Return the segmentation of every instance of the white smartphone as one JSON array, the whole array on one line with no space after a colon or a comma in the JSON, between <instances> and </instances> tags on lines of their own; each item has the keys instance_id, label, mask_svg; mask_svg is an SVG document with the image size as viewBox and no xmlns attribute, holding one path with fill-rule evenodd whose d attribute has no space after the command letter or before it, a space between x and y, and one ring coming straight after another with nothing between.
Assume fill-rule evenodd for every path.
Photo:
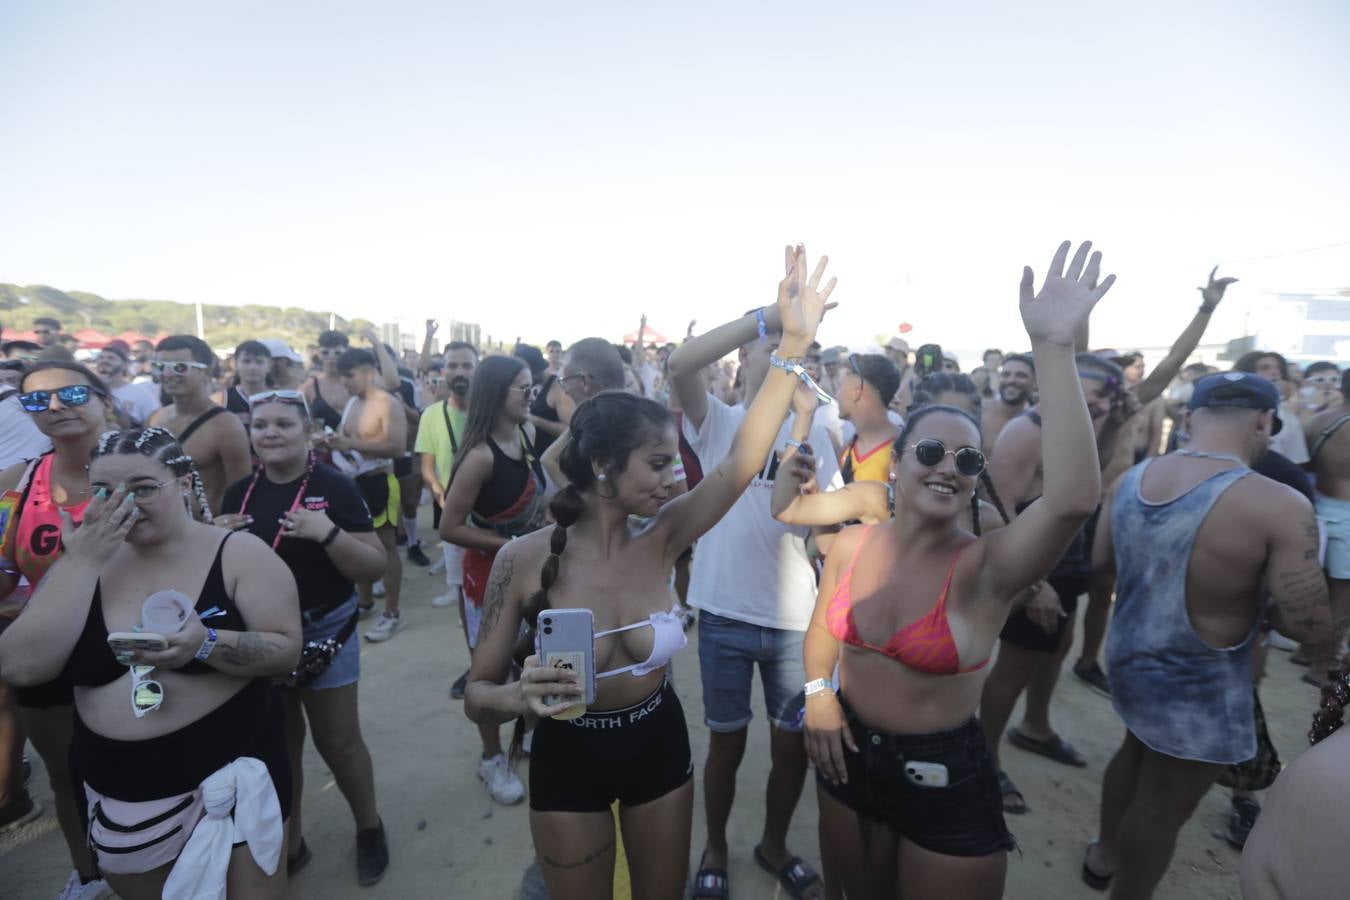
<instances>
[{"instance_id":1,"label":"white smartphone","mask_svg":"<svg viewBox=\"0 0 1350 900\"><path fill-rule=\"evenodd\" d=\"M923 787L934 788L940 788L947 787L949 782L949 772L945 765L935 763L907 760L904 764L906 778L913 784Z\"/></svg>"},{"instance_id":2,"label":"white smartphone","mask_svg":"<svg viewBox=\"0 0 1350 900\"><path fill-rule=\"evenodd\" d=\"M540 613L537 620L542 662L546 666L569 669L580 673L584 694L577 704L555 718L573 718L582 714L595 698L595 666L593 613L588 609L549 609ZM544 698L550 705L561 702L564 698L555 695Z\"/></svg>"},{"instance_id":3,"label":"white smartphone","mask_svg":"<svg viewBox=\"0 0 1350 900\"><path fill-rule=\"evenodd\" d=\"M144 650L165 650L168 646L166 638L162 635L148 632L116 632L108 635L107 642L115 654Z\"/></svg>"}]
</instances>

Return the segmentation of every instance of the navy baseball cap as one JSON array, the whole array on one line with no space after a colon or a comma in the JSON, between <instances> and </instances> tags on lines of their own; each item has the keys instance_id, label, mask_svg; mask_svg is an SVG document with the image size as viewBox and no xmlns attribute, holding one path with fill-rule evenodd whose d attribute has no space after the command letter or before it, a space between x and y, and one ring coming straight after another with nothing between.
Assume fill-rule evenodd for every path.
<instances>
[{"instance_id":1,"label":"navy baseball cap","mask_svg":"<svg viewBox=\"0 0 1350 900\"><path fill-rule=\"evenodd\" d=\"M1241 408L1262 411L1270 410L1275 413L1272 426L1272 434L1278 434L1283 426L1279 415L1280 397L1274 385L1263 377L1243 372L1226 372L1204 376L1194 382L1192 396L1188 403L1188 409L1215 407Z\"/></svg>"}]
</instances>

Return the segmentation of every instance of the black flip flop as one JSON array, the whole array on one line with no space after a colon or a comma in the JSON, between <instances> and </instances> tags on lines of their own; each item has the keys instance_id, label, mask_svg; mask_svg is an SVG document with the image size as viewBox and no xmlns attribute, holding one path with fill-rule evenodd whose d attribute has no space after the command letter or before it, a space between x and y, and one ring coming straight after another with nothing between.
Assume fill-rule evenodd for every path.
<instances>
[{"instance_id":1,"label":"black flip flop","mask_svg":"<svg viewBox=\"0 0 1350 900\"><path fill-rule=\"evenodd\" d=\"M292 877L307 865L312 860L312 854L306 842L303 838L298 852L293 856L288 856L286 862L288 879Z\"/></svg>"},{"instance_id":2,"label":"black flip flop","mask_svg":"<svg viewBox=\"0 0 1350 900\"><path fill-rule=\"evenodd\" d=\"M1089 844L1084 856L1081 869L1081 875L1083 882L1093 889L1099 891L1104 891L1108 889L1113 878L1113 874L1101 875L1094 872L1087 866L1087 857L1093 847L1097 845L1095 841Z\"/></svg>"},{"instance_id":3,"label":"black flip flop","mask_svg":"<svg viewBox=\"0 0 1350 900\"><path fill-rule=\"evenodd\" d=\"M1016 815L1023 815L1030 811L1025 801L1025 797L1012 781L1006 772L999 770L998 775L998 782L1001 795L1005 798L1010 794L1016 794L1022 801L1021 808L1014 808L1009 806L1006 799L1002 800L1004 813Z\"/></svg>"},{"instance_id":4,"label":"black flip flop","mask_svg":"<svg viewBox=\"0 0 1350 900\"><path fill-rule=\"evenodd\" d=\"M820 880L820 876L799 857L792 855L781 868L775 869L757 845L754 849L754 857L758 865L767 872L774 876L794 900L801 900L807 888Z\"/></svg>"},{"instance_id":5,"label":"black flip flop","mask_svg":"<svg viewBox=\"0 0 1350 900\"><path fill-rule=\"evenodd\" d=\"M694 879L691 896L692 900L703 898L710 900L729 900L730 896L728 872L724 869L718 868L701 867L697 872Z\"/></svg>"},{"instance_id":6,"label":"black flip flop","mask_svg":"<svg viewBox=\"0 0 1350 900\"><path fill-rule=\"evenodd\" d=\"M1009 742L1021 749L1040 755L1060 763L1076 767L1084 768L1088 765L1085 760L1081 761L1076 757L1076 752L1072 745L1058 735L1046 740L1038 740L1024 735L1015 728L1008 728L1007 735Z\"/></svg>"}]
</instances>

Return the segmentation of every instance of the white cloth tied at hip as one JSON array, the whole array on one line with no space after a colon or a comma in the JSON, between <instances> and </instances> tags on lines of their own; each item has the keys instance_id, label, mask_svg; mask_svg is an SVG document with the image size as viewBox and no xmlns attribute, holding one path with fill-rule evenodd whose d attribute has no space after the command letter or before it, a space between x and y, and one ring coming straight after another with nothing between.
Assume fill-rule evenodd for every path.
<instances>
[{"instance_id":1,"label":"white cloth tied at hip","mask_svg":"<svg viewBox=\"0 0 1350 900\"><path fill-rule=\"evenodd\" d=\"M179 856L165 884L162 896L165 900L225 900L228 868L233 844L246 841L255 863L269 876L277 871L283 843L281 811L275 788L265 765L255 758L241 757L214 772L201 783L205 812Z\"/></svg>"}]
</instances>

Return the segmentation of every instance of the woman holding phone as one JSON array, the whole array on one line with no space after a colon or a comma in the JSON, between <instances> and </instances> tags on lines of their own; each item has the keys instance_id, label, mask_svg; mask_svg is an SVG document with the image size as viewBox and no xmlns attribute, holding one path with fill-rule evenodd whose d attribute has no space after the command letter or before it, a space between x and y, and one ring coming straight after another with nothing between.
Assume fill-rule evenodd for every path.
<instances>
[{"instance_id":1,"label":"woman holding phone","mask_svg":"<svg viewBox=\"0 0 1350 900\"><path fill-rule=\"evenodd\" d=\"M788 248L788 274L779 285L777 303L784 333L773 366L740 427L729 455L690 492L667 502L679 449L673 420L664 405L625 393L604 392L580 404L572 417L570 441L559 462L570 483L550 505L557 525L511 542L498 551L488 586L466 697L466 713L477 722L503 722L531 712L542 717L535 730L530 769L531 831L550 896L557 899L610 897L615 855L614 821L609 807L617 799L634 896L682 898L687 878L692 809L692 766L684 714L666 678L666 664L686 641L677 608L672 608L667 578L678 556L730 509L769 456L799 379L787 369L801 360L812 341L835 281L820 288L825 258L808 279L804 249ZM507 682L520 626L562 607L589 609L594 620L596 700L578 717L565 721L548 718L569 711L585 693L576 673L542 664L538 656L527 658L519 680ZM754 316L726 327L754 332Z\"/></svg>"},{"instance_id":2,"label":"woman holding phone","mask_svg":"<svg viewBox=\"0 0 1350 900\"><path fill-rule=\"evenodd\" d=\"M386 557L357 484L332 467L318 462L309 446L310 414L303 393L293 390L266 390L248 397L251 443L262 467L226 489L219 526L247 530L271 547L290 570L297 581L305 647L300 668L281 692L286 711L286 733L292 778L288 871L293 875L311 859L302 826L303 754L307 718L316 746L356 819L356 862L358 882L365 887L381 880L389 858L384 828L377 812L372 760L361 733L358 714L359 645L353 638L358 612L354 582L373 582L384 574ZM338 649L324 651L327 640Z\"/></svg>"},{"instance_id":3,"label":"woman holding phone","mask_svg":"<svg viewBox=\"0 0 1350 900\"><path fill-rule=\"evenodd\" d=\"M961 525L984 469L979 420L962 409L932 404L911 415L897 442L894 520L844 530L835 541L822 574L815 613L805 643L807 749L816 766L823 862L850 898L893 898L899 884L906 896L979 900L1003 896L1007 851L1016 846L1004 823L997 772L975 713L993 646L1016 597L1046 575L1100 499L1100 477L1095 438L1074 361L1075 336L1115 276L1097 284L1101 256L1084 243L1064 271L1070 243L1060 245L1039 295L1033 292L1033 273L1026 267L1021 284L1021 312L1037 363L1044 421L1044 495L1009 525L977 537ZM839 694L831 685L838 665Z\"/></svg>"},{"instance_id":4,"label":"woman holding phone","mask_svg":"<svg viewBox=\"0 0 1350 900\"><path fill-rule=\"evenodd\" d=\"M291 801L282 707L269 678L293 671L299 656L301 631L295 583L286 567L262 541L192 520L188 500L200 490L194 465L170 431L151 428L100 435L89 461L90 501L78 528L67 510L59 509L64 556L48 572L24 614L0 636L0 678L23 687L61 678L74 687L75 720L69 767L83 787L89 839L98 866L116 893L127 900L160 898L170 880L177 889L228 887L230 896L279 899L286 891L283 824ZM144 650L113 649L109 635L137 629L147 596L168 590L179 592L195 605L175 633L135 635Z\"/></svg>"}]
</instances>

